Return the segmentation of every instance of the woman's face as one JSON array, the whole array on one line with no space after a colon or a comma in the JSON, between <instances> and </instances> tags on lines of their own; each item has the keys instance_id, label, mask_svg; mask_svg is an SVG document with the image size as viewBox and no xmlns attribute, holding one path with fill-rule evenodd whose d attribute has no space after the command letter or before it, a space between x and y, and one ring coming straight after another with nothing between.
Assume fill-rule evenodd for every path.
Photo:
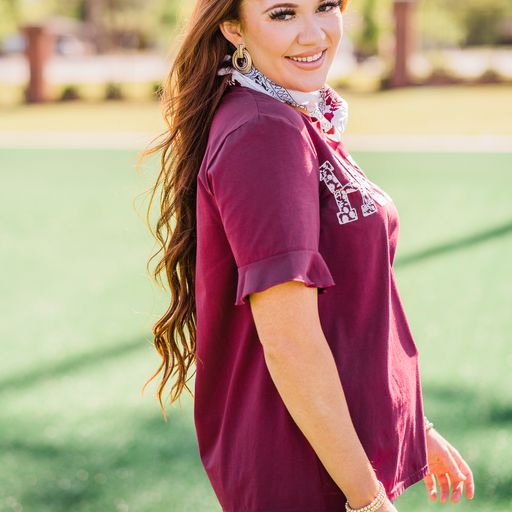
<instances>
[{"instance_id":1,"label":"woman's face","mask_svg":"<svg viewBox=\"0 0 512 512\"><path fill-rule=\"evenodd\" d=\"M328 72L341 41L343 31L342 16L340 9L341 0L295 0L285 3L279 0L242 0L240 8L241 24L230 32L229 40L235 45L243 41L252 58L253 65L272 80L286 88L307 92L319 89L325 84ZM311 62L304 62L308 57Z\"/></svg>"}]
</instances>

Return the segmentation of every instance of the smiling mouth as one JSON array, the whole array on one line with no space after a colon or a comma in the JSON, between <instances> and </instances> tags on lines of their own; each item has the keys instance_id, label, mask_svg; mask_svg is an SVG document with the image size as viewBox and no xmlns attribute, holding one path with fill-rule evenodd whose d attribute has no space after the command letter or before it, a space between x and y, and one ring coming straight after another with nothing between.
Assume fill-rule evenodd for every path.
<instances>
[{"instance_id":1,"label":"smiling mouth","mask_svg":"<svg viewBox=\"0 0 512 512\"><path fill-rule=\"evenodd\" d=\"M326 50L323 50L323 51L313 55L306 57L285 57L293 61L298 62L308 63L315 62L321 59Z\"/></svg>"}]
</instances>

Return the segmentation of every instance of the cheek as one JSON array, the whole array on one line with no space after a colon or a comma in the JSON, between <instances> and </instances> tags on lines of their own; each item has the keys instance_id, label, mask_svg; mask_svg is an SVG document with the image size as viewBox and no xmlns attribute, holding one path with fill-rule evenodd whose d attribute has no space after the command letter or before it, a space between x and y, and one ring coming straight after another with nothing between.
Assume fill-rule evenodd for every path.
<instances>
[{"instance_id":1,"label":"cheek","mask_svg":"<svg viewBox=\"0 0 512 512\"><path fill-rule=\"evenodd\" d=\"M294 36L290 27L286 27L275 24L262 24L252 39L253 52L260 55L262 57L273 58L284 57L290 49L293 42Z\"/></svg>"},{"instance_id":2,"label":"cheek","mask_svg":"<svg viewBox=\"0 0 512 512\"><path fill-rule=\"evenodd\" d=\"M333 41L337 41L341 40L343 33L343 28L341 15L339 18L335 18L327 27L327 31L330 37Z\"/></svg>"}]
</instances>

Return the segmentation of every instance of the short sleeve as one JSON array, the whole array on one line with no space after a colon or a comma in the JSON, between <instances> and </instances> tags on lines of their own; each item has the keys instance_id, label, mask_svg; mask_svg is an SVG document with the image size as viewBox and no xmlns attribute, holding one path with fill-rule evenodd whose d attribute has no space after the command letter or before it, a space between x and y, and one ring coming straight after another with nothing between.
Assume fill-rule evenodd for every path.
<instances>
[{"instance_id":1,"label":"short sleeve","mask_svg":"<svg viewBox=\"0 0 512 512\"><path fill-rule=\"evenodd\" d=\"M319 250L320 227L319 188L319 174L316 152L305 125L292 124L290 119L260 115L248 121L227 136L208 170L211 188L238 271L238 277L235 305L247 304L245 300L250 294L290 280L302 281L309 287L318 287L321 294L328 287L335 285L331 272Z\"/></svg>"}]
</instances>

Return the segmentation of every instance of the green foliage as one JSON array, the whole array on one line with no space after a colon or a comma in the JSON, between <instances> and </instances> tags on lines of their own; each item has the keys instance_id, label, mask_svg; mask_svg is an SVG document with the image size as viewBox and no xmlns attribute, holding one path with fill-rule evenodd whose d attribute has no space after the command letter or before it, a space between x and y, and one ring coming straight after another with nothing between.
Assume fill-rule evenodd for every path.
<instances>
[{"instance_id":1,"label":"green foliage","mask_svg":"<svg viewBox=\"0 0 512 512\"><path fill-rule=\"evenodd\" d=\"M58 99L61 101L70 101L79 100L81 97L77 86L73 84L69 84L64 87Z\"/></svg>"},{"instance_id":2,"label":"green foliage","mask_svg":"<svg viewBox=\"0 0 512 512\"><path fill-rule=\"evenodd\" d=\"M445 46L456 46L461 44L464 39L464 27L457 22L456 18L447 11L445 2L441 8L441 2L437 5L433 5L439 0L427 0L418 7L417 26L421 36L421 41L423 49L444 47Z\"/></svg>"},{"instance_id":3,"label":"green foliage","mask_svg":"<svg viewBox=\"0 0 512 512\"><path fill-rule=\"evenodd\" d=\"M502 20L507 14L512 15L512 8L509 0L477 0L471 0L466 3L466 8L459 13L461 20L461 24L466 28L465 43L469 45L486 44L494 44L500 42L500 34L499 30Z\"/></svg>"},{"instance_id":4,"label":"green foliage","mask_svg":"<svg viewBox=\"0 0 512 512\"><path fill-rule=\"evenodd\" d=\"M512 16L512 3L508 0L452 0L448 3L444 0L424 0L418 4L421 31L426 47L441 46L445 44L468 45L491 44L499 43L501 36L501 24L504 18Z\"/></svg>"},{"instance_id":5,"label":"green foliage","mask_svg":"<svg viewBox=\"0 0 512 512\"><path fill-rule=\"evenodd\" d=\"M101 25L101 29L109 33L132 33L138 38L142 46L161 43L167 43L174 35L180 19L190 10L190 3L177 0L111 0L107 2L101 2L100 15L97 23ZM42 0L35 1L27 0L0 0L0 40L17 30L18 26L27 23L39 23L54 15L71 17L77 19L84 19L88 0Z\"/></svg>"},{"instance_id":6,"label":"green foliage","mask_svg":"<svg viewBox=\"0 0 512 512\"><path fill-rule=\"evenodd\" d=\"M367 56L378 53L379 27L376 17L377 13L376 8L377 0L365 0L362 11L363 27L359 34L356 37L355 44L359 53Z\"/></svg>"},{"instance_id":7,"label":"green foliage","mask_svg":"<svg viewBox=\"0 0 512 512\"><path fill-rule=\"evenodd\" d=\"M415 6L416 16L415 20L423 46L427 48L432 47L460 45L495 44L501 41L500 33L505 19L512 17L512 2L508 0L417 0ZM195 1L165 0L100 0L100 13L96 22L106 34L131 34L136 46L141 48L156 45L166 48L174 41L183 21L189 16ZM85 19L86 5L94 0L0 0L0 42L8 35L16 31L20 24L41 22L51 15L67 16L78 19ZM359 54L366 55L377 53L381 41L392 38L394 29L393 12L393 0L363 0L350 3L348 11L362 22L351 37ZM347 24L346 28L349 33L352 28Z\"/></svg>"},{"instance_id":8,"label":"green foliage","mask_svg":"<svg viewBox=\"0 0 512 512\"><path fill-rule=\"evenodd\" d=\"M101 22L103 27L107 32L126 33L136 34L140 42L140 48L159 44L167 45L174 36L184 8L183 3L176 0L113 0L104 7Z\"/></svg>"},{"instance_id":9,"label":"green foliage","mask_svg":"<svg viewBox=\"0 0 512 512\"><path fill-rule=\"evenodd\" d=\"M105 99L108 100L120 100L124 99L124 94L122 89L122 85L117 83L107 83L106 86Z\"/></svg>"},{"instance_id":10,"label":"green foliage","mask_svg":"<svg viewBox=\"0 0 512 512\"><path fill-rule=\"evenodd\" d=\"M6 36L15 31L16 29L19 17L19 12L17 2L14 0L0 0L0 41Z\"/></svg>"},{"instance_id":11,"label":"green foliage","mask_svg":"<svg viewBox=\"0 0 512 512\"><path fill-rule=\"evenodd\" d=\"M50 16L54 15L67 16L75 18L79 17L80 8L83 0L68 0L64 1L54 0L41 0L37 1L23 0L0 0L0 42L7 36L17 31L20 25L31 23L40 23Z\"/></svg>"},{"instance_id":12,"label":"green foliage","mask_svg":"<svg viewBox=\"0 0 512 512\"><path fill-rule=\"evenodd\" d=\"M512 18L512 2L508 0L449 0L417 0L414 5L413 23L418 43L423 49L443 47L486 44L498 44L502 38L501 31L506 19ZM350 2L347 14L354 14L354 27L346 22L344 28L353 41L358 54L365 55L377 52L381 41L388 47L394 36L393 0L363 0L359 2Z\"/></svg>"}]
</instances>

